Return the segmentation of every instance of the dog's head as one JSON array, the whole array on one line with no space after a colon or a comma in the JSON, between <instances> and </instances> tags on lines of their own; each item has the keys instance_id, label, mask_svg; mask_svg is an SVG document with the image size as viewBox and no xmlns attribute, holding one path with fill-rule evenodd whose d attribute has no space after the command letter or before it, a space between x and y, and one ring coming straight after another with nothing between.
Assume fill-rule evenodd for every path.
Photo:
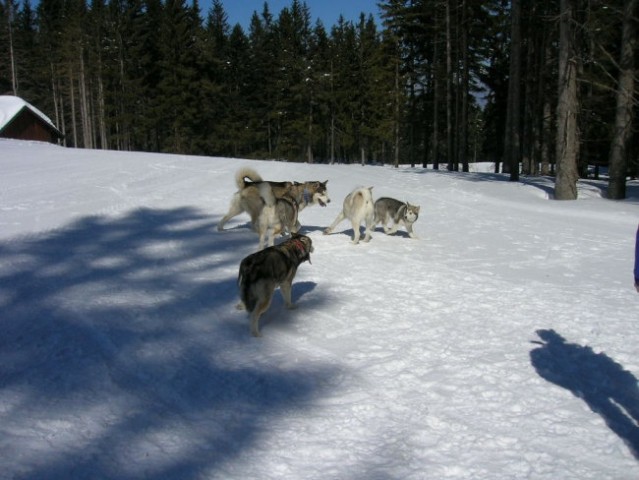
<instances>
[{"instance_id":1,"label":"dog's head","mask_svg":"<svg viewBox=\"0 0 639 480\"><path fill-rule=\"evenodd\" d=\"M286 243L290 242L293 251L301 263L308 260L311 264L310 254L314 251L311 238L307 236L300 234L296 233L292 233L291 238Z\"/></svg>"},{"instance_id":2,"label":"dog's head","mask_svg":"<svg viewBox=\"0 0 639 480\"><path fill-rule=\"evenodd\" d=\"M304 204L318 204L324 208L330 201L327 190L327 181L322 182L318 181L309 181L296 184L301 190Z\"/></svg>"},{"instance_id":3,"label":"dog's head","mask_svg":"<svg viewBox=\"0 0 639 480\"><path fill-rule=\"evenodd\" d=\"M415 222L418 218L420 209L420 206L412 205L407 202L406 203L406 207L404 215L404 220L411 223Z\"/></svg>"}]
</instances>

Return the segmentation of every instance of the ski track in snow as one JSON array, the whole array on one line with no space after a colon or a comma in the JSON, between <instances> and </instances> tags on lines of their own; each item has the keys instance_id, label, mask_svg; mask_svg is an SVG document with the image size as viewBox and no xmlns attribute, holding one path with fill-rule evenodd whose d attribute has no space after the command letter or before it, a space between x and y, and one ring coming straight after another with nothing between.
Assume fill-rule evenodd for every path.
<instances>
[{"instance_id":1,"label":"ski track in snow","mask_svg":"<svg viewBox=\"0 0 639 480\"><path fill-rule=\"evenodd\" d=\"M612 203L599 197L604 182L580 181L580 201L551 202L552 184L547 178L512 184L501 175L353 165L313 165L68 149L31 142L0 141L0 427L0 479L414 479L629 479L638 477L639 421L637 297L631 282L633 238L639 216L639 183L629 182L630 200ZM235 190L234 173L241 165L252 165L265 179L329 180L330 206L308 208L299 213L304 232L312 237L316 252L300 267L292 291L298 310L285 310L279 291L262 321L263 339L250 338L246 313L237 311L236 274L240 260L257 248L257 236L248 229L246 214L230 221L224 233L215 229ZM352 226L345 220L328 236L321 231L335 219L343 199L355 186L373 186L374 197L389 196L421 205L415 241L402 232L388 237L378 228L369 244L351 245Z\"/></svg>"}]
</instances>

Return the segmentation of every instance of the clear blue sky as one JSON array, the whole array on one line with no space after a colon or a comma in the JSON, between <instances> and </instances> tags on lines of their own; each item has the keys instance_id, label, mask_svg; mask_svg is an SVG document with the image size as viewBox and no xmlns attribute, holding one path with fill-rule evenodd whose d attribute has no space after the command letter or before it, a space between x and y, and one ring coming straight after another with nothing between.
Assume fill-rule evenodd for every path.
<instances>
[{"instance_id":1,"label":"clear blue sky","mask_svg":"<svg viewBox=\"0 0 639 480\"><path fill-rule=\"evenodd\" d=\"M377 0L306 0L305 4L309 7L313 25L319 17L328 31L336 23L341 13L346 21L358 21L360 13L373 14L379 25L379 9L377 5ZM238 23L247 31L253 11L262 12L265 0L221 0L231 27ZM282 9L291 5L292 0L266 0L272 15L277 18ZM204 18L209 13L212 0L200 0L199 2Z\"/></svg>"}]
</instances>

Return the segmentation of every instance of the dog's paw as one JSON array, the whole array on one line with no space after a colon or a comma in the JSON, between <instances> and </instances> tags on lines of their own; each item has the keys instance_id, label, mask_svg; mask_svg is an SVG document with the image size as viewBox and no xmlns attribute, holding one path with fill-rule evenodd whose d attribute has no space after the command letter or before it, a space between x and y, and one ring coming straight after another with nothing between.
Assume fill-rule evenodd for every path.
<instances>
[{"instance_id":1,"label":"dog's paw","mask_svg":"<svg viewBox=\"0 0 639 480\"><path fill-rule=\"evenodd\" d=\"M243 302L240 302L234 307L238 310L245 310L246 308Z\"/></svg>"},{"instance_id":2,"label":"dog's paw","mask_svg":"<svg viewBox=\"0 0 639 480\"><path fill-rule=\"evenodd\" d=\"M332 229L328 228L326 228L323 232L324 235L328 235L332 233Z\"/></svg>"}]
</instances>

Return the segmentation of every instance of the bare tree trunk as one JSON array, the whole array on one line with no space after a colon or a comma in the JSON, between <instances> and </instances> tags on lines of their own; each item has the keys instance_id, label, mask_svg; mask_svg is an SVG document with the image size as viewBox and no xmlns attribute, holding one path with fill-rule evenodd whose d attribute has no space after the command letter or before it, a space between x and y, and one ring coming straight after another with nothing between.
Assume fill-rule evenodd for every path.
<instances>
[{"instance_id":1,"label":"bare tree trunk","mask_svg":"<svg viewBox=\"0 0 639 480\"><path fill-rule=\"evenodd\" d=\"M552 132L552 117L553 119L552 104L549 95L546 95L543 85L548 72L551 68L551 59L553 58L550 41L546 40L544 47L543 71L540 80L540 97L543 103L543 107L541 123L540 156L541 169L540 174L546 176L550 175L552 160L552 150L551 146Z\"/></svg>"},{"instance_id":2,"label":"bare tree trunk","mask_svg":"<svg viewBox=\"0 0 639 480\"><path fill-rule=\"evenodd\" d=\"M447 0L446 3L446 82L446 95L447 139L447 169L452 172L453 168L453 154L452 109L452 91L453 87L452 82L452 61L451 28L451 15L450 2L453 0Z\"/></svg>"},{"instance_id":3,"label":"bare tree trunk","mask_svg":"<svg viewBox=\"0 0 639 480\"><path fill-rule=\"evenodd\" d=\"M76 113L75 92L73 74L73 68L69 65L69 79L68 77L69 86L70 106L71 110L70 115L72 125L73 145L76 148L78 148L78 134Z\"/></svg>"},{"instance_id":4,"label":"bare tree trunk","mask_svg":"<svg viewBox=\"0 0 639 480\"><path fill-rule=\"evenodd\" d=\"M439 121L438 123L439 115L439 97L440 93L439 88L439 79L438 70L439 72L438 64L439 60L438 47L439 42L434 42L433 63L433 121L431 147L431 161L435 170L439 170Z\"/></svg>"},{"instance_id":5,"label":"bare tree trunk","mask_svg":"<svg viewBox=\"0 0 639 480\"><path fill-rule=\"evenodd\" d=\"M330 113L331 117L330 132L330 164L335 164L335 113L334 72L334 68L333 61L331 58L330 65L330 90L331 94L330 99Z\"/></svg>"},{"instance_id":6,"label":"bare tree trunk","mask_svg":"<svg viewBox=\"0 0 639 480\"><path fill-rule=\"evenodd\" d=\"M311 94L311 98L309 102L309 112L308 123L307 158L307 163L311 164L315 162L314 161L312 146L313 124L313 98Z\"/></svg>"},{"instance_id":7,"label":"bare tree trunk","mask_svg":"<svg viewBox=\"0 0 639 480\"><path fill-rule=\"evenodd\" d=\"M544 97L542 125L542 136L540 144L541 168L541 175L546 176L550 175L551 165L551 132L552 106L550 100L546 97Z\"/></svg>"},{"instance_id":8,"label":"bare tree trunk","mask_svg":"<svg viewBox=\"0 0 639 480\"><path fill-rule=\"evenodd\" d=\"M521 77L521 9L520 0L512 0L511 5L511 48L508 91L507 110L504 144L504 156L503 161L504 171L510 173L510 181L519 181L519 170L521 141L520 136L520 103L521 95L520 91Z\"/></svg>"},{"instance_id":9,"label":"bare tree trunk","mask_svg":"<svg viewBox=\"0 0 639 480\"><path fill-rule=\"evenodd\" d=\"M13 26L14 6L12 0L7 0L6 2L8 29L9 50L12 84L12 92L14 96L18 96L18 80L15 56L13 38Z\"/></svg>"},{"instance_id":10,"label":"bare tree trunk","mask_svg":"<svg viewBox=\"0 0 639 480\"><path fill-rule=\"evenodd\" d=\"M632 117L634 88L633 63L633 56L637 46L636 30L634 26L633 13L638 0L625 0L624 9L622 35L621 54L619 69L619 77L617 91L615 126L614 135L612 140L609 161L609 180L608 199L624 199L626 195L627 155L627 149L632 132Z\"/></svg>"},{"instance_id":11,"label":"bare tree trunk","mask_svg":"<svg viewBox=\"0 0 639 480\"><path fill-rule=\"evenodd\" d=\"M560 26L559 63L557 121L556 153L557 171L555 183L555 198L559 200L572 200L577 199L577 189L578 171L577 167L578 145L577 111L579 106L577 95L577 61L575 53L575 42L573 25L575 18L574 0L561 0Z\"/></svg>"},{"instance_id":12,"label":"bare tree trunk","mask_svg":"<svg viewBox=\"0 0 639 480\"><path fill-rule=\"evenodd\" d=\"M400 134L400 63L400 59L396 57L395 80L395 100L394 139L394 167L398 169L399 163ZM398 53L399 51L399 45L398 47Z\"/></svg>"},{"instance_id":13,"label":"bare tree trunk","mask_svg":"<svg viewBox=\"0 0 639 480\"><path fill-rule=\"evenodd\" d=\"M82 124L83 144L84 148L94 148L92 126L89 102L84 60L83 48L80 48L79 55L79 63L80 67L79 76L80 110Z\"/></svg>"},{"instance_id":14,"label":"bare tree trunk","mask_svg":"<svg viewBox=\"0 0 639 480\"><path fill-rule=\"evenodd\" d=\"M465 0L461 4L462 11L461 32L460 31L462 57L461 61L462 65L462 77L460 93L462 97L461 100L461 119L459 145L459 160L462 164L462 172L469 172L468 157L468 133L469 87L470 83L469 72L468 47L467 4Z\"/></svg>"},{"instance_id":15,"label":"bare tree trunk","mask_svg":"<svg viewBox=\"0 0 639 480\"><path fill-rule=\"evenodd\" d=\"M107 131L106 124L106 112L105 103L104 86L102 78L101 67L98 74L98 115L99 129L100 145L102 149L108 149Z\"/></svg>"}]
</instances>

